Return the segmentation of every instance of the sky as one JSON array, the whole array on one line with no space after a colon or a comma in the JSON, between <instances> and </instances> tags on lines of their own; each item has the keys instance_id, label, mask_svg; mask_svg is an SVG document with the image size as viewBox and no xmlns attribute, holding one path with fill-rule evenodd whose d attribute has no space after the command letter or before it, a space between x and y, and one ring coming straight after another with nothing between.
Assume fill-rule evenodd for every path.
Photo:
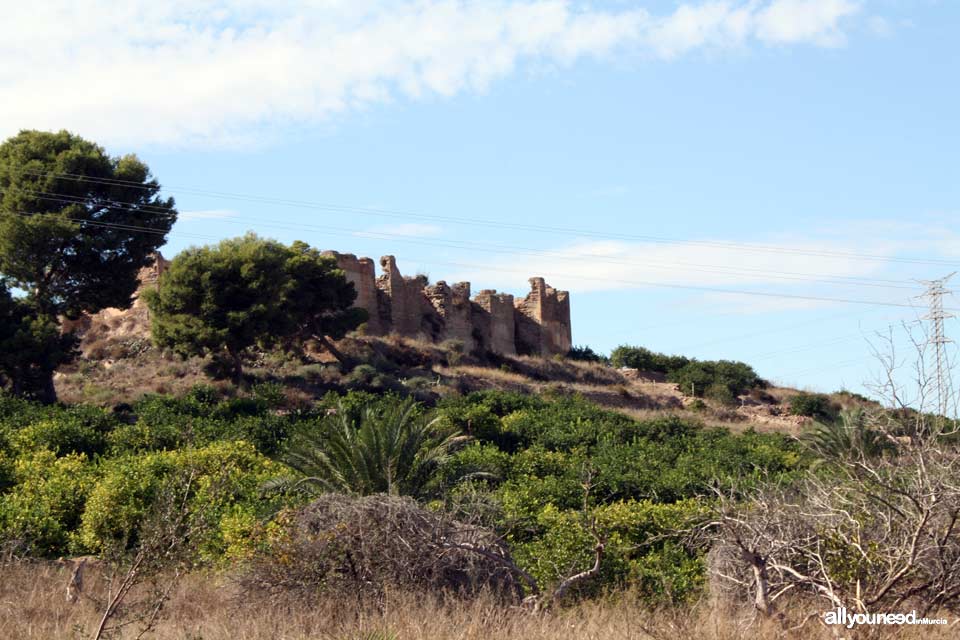
<instances>
[{"instance_id":1,"label":"sky","mask_svg":"<svg viewBox=\"0 0 960 640\"><path fill-rule=\"evenodd\" d=\"M518 0L458 1L220 0L49 0L42 3L8 3L0 29L0 139L24 129L69 130L103 145L113 155L135 153L146 162L182 212L163 254L252 231L265 236L374 257L393 253L402 272L525 295L531 275L570 291L574 342L603 352L625 343L701 358L744 360L773 382L821 391L844 388L867 394L880 369L872 354L878 333L924 328L923 281L960 270L960 3L930 0L692 0L681 2ZM948 319L946 332L960 340L960 320ZM944 306L960 308L955 295Z\"/></svg>"}]
</instances>

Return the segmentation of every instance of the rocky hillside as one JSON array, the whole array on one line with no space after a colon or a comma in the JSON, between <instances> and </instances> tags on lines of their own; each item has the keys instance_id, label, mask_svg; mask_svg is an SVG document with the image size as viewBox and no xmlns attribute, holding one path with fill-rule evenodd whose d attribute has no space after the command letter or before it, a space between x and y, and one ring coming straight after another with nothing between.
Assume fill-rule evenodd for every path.
<instances>
[{"instance_id":1,"label":"rocky hillside","mask_svg":"<svg viewBox=\"0 0 960 640\"><path fill-rule=\"evenodd\" d=\"M464 353L463 345L453 340L440 344L397 336L352 335L339 343L339 349L360 364L347 371L327 353L317 350L304 359L277 351L252 354L248 370L253 381L273 381L284 385L287 394L306 403L332 390L357 389L414 394L428 403L447 395L486 389L512 390L533 394L579 394L603 406L638 417L667 412L694 415L707 424L727 426L739 430L750 428L796 433L811 419L790 414L789 402L799 391L781 388L755 389L730 404L686 397L661 374L561 358L518 357ZM107 309L72 323L69 327L81 336L81 358L56 374L57 393L64 402L90 402L106 406L132 402L146 393L180 393L197 384L210 383L209 361L196 358L184 360L151 345L149 311L138 294L129 310ZM159 255L155 264L141 272L142 287L154 286L169 263ZM830 401L839 408L860 401L836 394Z\"/></svg>"}]
</instances>

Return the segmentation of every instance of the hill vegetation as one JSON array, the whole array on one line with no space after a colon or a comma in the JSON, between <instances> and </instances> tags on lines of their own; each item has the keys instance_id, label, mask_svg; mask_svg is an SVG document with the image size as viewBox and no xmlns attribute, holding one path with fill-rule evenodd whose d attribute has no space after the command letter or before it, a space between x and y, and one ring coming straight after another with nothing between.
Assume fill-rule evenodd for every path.
<instances>
[{"instance_id":1,"label":"hill vegetation","mask_svg":"<svg viewBox=\"0 0 960 640\"><path fill-rule=\"evenodd\" d=\"M518 637L555 637L570 630L582 637L703 635L707 622L714 637L818 637L818 611L846 607L859 614L913 609L931 618L960 612L960 456L957 422L905 406L888 407L848 393L824 395L774 388L744 362L697 360L624 345L606 357L585 346L553 359L505 356L446 343L364 335L364 314L351 307L356 294L335 263L301 241L288 246L250 234L178 255L155 288L141 292L150 311L150 330L117 332L109 319L92 320L82 337L67 330L78 313L131 305L137 270L147 264L177 213L136 158L108 158L99 147L68 134L23 133L0 146L0 552L6 579L0 630L11 636L128 637L163 631L169 637L216 637L233 624L188 603L192 596L242 604L246 637L315 637L317 631L343 637L476 637L503 629ZM145 212L157 231L149 242L129 215ZM55 580L65 583L70 610L48 598ZM72 195L51 205L42 194L53 190ZM38 624L36 608L58 613Z\"/></svg>"}]
</instances>

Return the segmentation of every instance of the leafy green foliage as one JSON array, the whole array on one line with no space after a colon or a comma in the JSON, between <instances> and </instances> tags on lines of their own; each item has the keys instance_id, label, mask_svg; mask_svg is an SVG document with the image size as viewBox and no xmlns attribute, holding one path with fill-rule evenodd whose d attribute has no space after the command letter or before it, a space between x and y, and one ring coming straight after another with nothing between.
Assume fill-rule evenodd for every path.
<instances>
[{"instance_id":1,"label":"leafy green foliage","mask_svg":"<svg viewBox=\"0 0 960 640\"><path fill-rule=\"evenodd\" d=\"M28 292L31 303L44 315L73 317L82 311L94 312L106 307L127 307L136 288L138 269L148 265L152 253L165 242L165 236L177 218L173 200L159 197L160 185L153 179L147 166L134 155L110 158L101 147L67 132L23 131L0 145L0 271L18 288ZM131 227L155 229L156 233L143 233Z\"/></svg>"},{"instance_id":2,"label":"leafy green foliage","mask_svg":"<svg viewBox=\"0 0 960 640\"><path fill-rule=\"evenodd\" d=\"M610 357L611 364L616 367L626 367L651 372L668 373L684 366L690 362L688 358L681 356L673 356L655 352L643 347L622 345L613 350Z\"/></svg>"},{"instance_id":3,"label":"leafy green foliage","mask_svg":"<svg viewBox=\"0 0 960 640\"><path fill-rule=\"evenodd\" d=\"M338 269L334 258L325 256L305 243L296 240L290 247L291 256L288 260L286 268L295 286L295 290L290 297L291 307L290 313L300 321L300 334L324 340L329 337L335 340L341 339L349 332L368 320L367 312L363 309L351 307L357 295L353 284L347 281L342 270Z\"/></svg>"},{"instance_id":4,"label":"leafy green foliage","mask_svg":"<svg viewBox=\"0 0 960 640\"><path fill-rule=\"evenodd\" d=\"M78 406L50 413L48 417L34 421L13 433L11 439L15 449L24 453L43 450L49 451L59 456L71 454L83 454L90 458L103 453L106 449L109 435L117 426L116 419L95 407Z\"/></svg>"},{"instance_id":5,"label":"leafy green foliage","mask_svg":"<svg viewBox=\"0 0 960 640\"><path fill-rule=\"evenodd\" d=\"M641 421L596 406L576 396L551 399L491 390L445 400L432 410L396 396L356 391L325 396L313 410L280 413L284 393L275 385L261 385L233 398L210 386L198 386L182 397L147 395L122 416L89 407L45 406L0 394L0 543L19 542L32 554L49 556L70 552L97 552L118 544L135 545L144 521L171 478L189 478L188 507L218 522L201 543L206 559L245 557L268 542L282 524L269 518L282 505L302 501L298 492L264 492L263 488L299 486L364 494L396 493L432 500L431 506L467 509L475 501L486 524L504 534L519 565L547 585L592 564L592 521L607 544L599 579L579 587L578 596L631 584L649 599L676 602L694 597L704 584L703 560L696 550L685 548L671 532L700 523L714 487L743 487L767 477L788 477L808 463L801 444L781 435L749 432L737 435L674 416ZM298 474L276 483L290 467ZM270 461L268 455L283 459L288 467Z\"/></svg>"},{"instance_id":6,"label":"leafy green foliage","mask_svg":"<svg viewBox=\"0 0 960 640\"><path fill-rule=\"evenodd\" d=\"M867 413L861 409L853 409L840 412L839 420L815 424L813 430L805 435L805 441L822 459L830 460L868 458L878 456L896 447L883 431L871 427Z\"/></svg>"},{"instance_id":7,"label":"leafy green foliage","mask_svg":"<svg viewBox=\"0 0 960 640\"><path fill-rule=\"evenodd\" d=\"M374 404L363 407L358 418L351 415L344 406L328 416L314 429L302 430L293 437L282 460L301 475L281 480L275 485L279 488L307 488L361 495L380 493L421 497L425 494L435 472L466 439L457 432L443 427L440 422L423 415L420 406L409 399L398 403Z\"/></svg>"},{"instance_id":8,"label":"leafy green foliage","mask_svg":"<svg viewBox=\"0 0 960 640\"><path fill-rule=\"evenodd\" d=\"M831 403L827 396L820 394L801 392L790 399L789 408L791 414L794 415L810 417L820 420L824 420L831 421L837 419L837 410Z\"/></svg>"},{"instance_id":9,"label":"leafy green foliage","mask_svg":"<svg viewBox=\"0 0 960 640\"><path fill-rule=\"evenodd\" d=\"M357 295L333 260L298 242L289 248L277 242L249 235L226 240L217 245L188 249L174 259L157 289L146 293L145 299L153 315L153 337L156 343L185 356L211 354L225 361L235 381L242 381L242 353L250 347L294 342L306 332L311 337L340 336L365 320L365 315L348 309Z\"/></svg>"},{"instance_id":10,"label":"leafy green foliage","mask_svg":"<svg viewBox=\"0 0 960 640\"><path fill-rule=\"evenodd\" d=\"M566 355L568 359L580 361L605 363L610 361L608 358L595 352L591 347L585 345L581 346L573 346Z\"/></svg>"},{"instance_id":11,"label":"leafy green foliage","mask_svg":"<svg viewBox=\"0 0 960 640\"><path fill-rule=\"evenodd\" d=\"M160 185L152 178L148 167L133 155L112 159L101 147L67 132L24 131L0 144L0 277L7 281L0 289L0 381L19 394L33 395L51 403L56 397L52 381L53 370L73 356L74 340L59 333L59 319L110 307L127 308L137 287L139 270L149 263L177 218L173 200L159 197ZM21 300L11 300L7 285L27 293Z\"/></svg>"},{"instance_id":12,"label":"leafy green foliage","mask_svg":"<svg viewBox=\"0 0 960 640\"><path fill-rule=\"evenodd\" d=\"M6 388L16 395L31 397L49 396L49 390L44 387L50 383L54 370L60 365L71 361L75 355L76 338L70 334L62 334L57 322L50 316L37 313L36 309L25 300L13 297L4 282L0 279L0 389Z\"/></svg>"},{"instance_id":13,"label":"leafy green foliage","mask_svg":"<svg viewBox=\"0 0 960 640\"><path fill-rule=\"evenodd\" d=\"M117 543L132 545L136 543L140 525L164 486L165 481L175 474L190 478L190 488L187 498L194 508L234 517L237 506L255 509L260 485L275 472L275 465L259 454L251 445L241 442L217 442L202 448L150 453L116 458L105 465L101 477L92 490L86 503L77 538L86 550L97 552ZM226 547L221 531L217 530L202 544L209 555L215 555Z\"/></svg>"},{"instance_id":14,"label":"leafy green foliage","mask_svg":"<svg viewBox=\"0 0 960 640\"><path fill-rule=\"evenodd\" d=\"M722 361L692 361L680 368L669 372L668 380L675 382L683 393L699 397L707 395L723 402L729 402L752 388L764 386L764 382L749 365L739 362L720 360Z\"/></svg>"},{"instance_id":15,"label":"leafy green foliage","mask_svg":"<svg viewBox=\"0 0 960 640\"><path fill-rule=\"evenodd\" d=\"M286 307L295 287L285 269L290 251L281 244L249 234L244 237L226 240L214 247L191 248L178 255L171 263L158 288L147 293L145 298L152 313L152 333L155 342L184 356L212 354L227 356L233 367L233 373L238 382L241 374L240 354L246 349L256 344L267 345L278 338L293 333L294 325Z\"/></svg>"},{"instance_id":16,"label":"leafy green foliage","mask_svg":"<svg viewBox=\"0 0 960 640\"><path fill-rule=\"evenodd\" d=\"M58 458L51 451L41 450L21 456L14 465L13 479L17 490L0 494L0 541L17 546L23 551L35 556L55 556L66 552L73 544L75 531L78 526L85 502L94 485L95 471L84 454L72 454Z\"/></svg>"},{"instance_id":17,"label":"leafy green foliage","mask_svg":"<svg viewBox=\"0 0 960 640\"><path fill-rule=\"evenodd\" d=\"M696 423L674 416L640 422L600 408L575 396L549 401L511 393L484 392L442 402L439 409L442 416L479 441L453 455L443 482L450 487L460 478L472 478L472 486L482 485L502 511L496 522L505 530L518 563L546 584L591 566L593 543L588 523L594 517L607 544L600 580L587 589L633 583L646 597L673 602L692 598L702 587L705 575L702 557L666 534L692 524L700 517L714 486L743 488L769 477L787 477L807 465L802 446L784 435L747 432L736 436L723 429L706 429ZM591 487L584 511L584 478Z\"/></svg>"},{"instance_id":18,"label":"leafy green foliage","mask_svg":"<svg viewBox=\"0 0 960 640\"><path fill-rule=\"evenodd\" d=\"M753 388L767 385L748 364L740 362L722 360L718 361L700 361L680 356L673 356L654 352L642 347L623 346L615 348L611 355L612 366L634 368L644 371L666 374L668 380L677 383L683 393L697 397L708 397L724 404L733 404L738 396Z\"/></svg>"},{"instance_id":19,"label":"leafy green foliage","mask_svg":"<svg viewBox=\"0 0 960 640\"><path fill-rule=\"evenodd\" d=\"M150 169L134 155L111 159L102 148L68 132L23 131L0 145L0 279L6 281L0 284L0 385L19 395L35 396L46 402L54 402L53 371L61 364L68 362L75 356L73 336L60 334L60 317L74 318L82 312L95 312L106 307L127 308L136 289L139 270L150 263L153 252L162 245L177 216L172 199L159 198L160 186L150 175ZM8 286L27 293L20 299L12 299ZM148 227L155 232L142 233L139 227Z\"/></svg>"}]
</instances>

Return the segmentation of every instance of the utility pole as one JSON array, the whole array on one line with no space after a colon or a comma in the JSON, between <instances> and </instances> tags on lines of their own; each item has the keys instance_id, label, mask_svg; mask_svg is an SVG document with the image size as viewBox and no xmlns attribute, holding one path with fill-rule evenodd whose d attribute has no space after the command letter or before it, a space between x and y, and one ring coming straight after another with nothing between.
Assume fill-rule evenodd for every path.
<instances>
[{"instance_id":1,"label":"utility pole","mask_svg":"<svg viewBox=\"0 0 960 640\"><path fill-rule=\"evenodd\" d=\"M949 384L947 379L949 374L946 359L946 344L953 342L946 336L944 328L944 320L955 317L943 309L943 296L953 292L946 289L946 283L957 272L955 272L937 280L919 281L927 287L924 296L929 299L929 314L923 318L932 321L932 332L927 344L934 345L936 360L936 372L939 415L946 418L950 396Z\"/></svg>"}]
</instances>

